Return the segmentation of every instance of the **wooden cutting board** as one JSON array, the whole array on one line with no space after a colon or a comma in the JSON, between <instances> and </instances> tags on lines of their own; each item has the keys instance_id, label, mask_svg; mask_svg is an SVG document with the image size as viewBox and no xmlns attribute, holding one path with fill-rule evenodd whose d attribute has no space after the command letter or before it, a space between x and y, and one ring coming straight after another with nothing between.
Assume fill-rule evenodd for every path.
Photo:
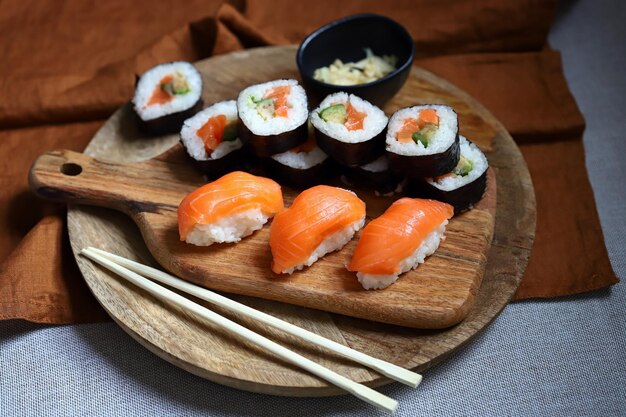
<instances>
[{"instance_id":1,"label":"wooden cutting board","mask_svg":"<svg viewBox=\"0 0 626 417\"><path fill-rule=\"evenodd\" d=\"M234 296L238 300L363 351L409 368L422 369L440 360L467 341L492 320L510 299L521 279L532 244L535 214L532 186L524 162L509 135L489 113L471 98L451 85L427 72L415 68L403 90L384 108L388 113L401 106L422 102L439 102L452 104L460 115L461 133L473 139L485 150L498 178L494 245L489 248L495 187L479 209L461 216L450 225L451 235L431 262L441 274L438 278L444 283L446 258L463 259L456 246L463 246L473 256L466 256L464 268L474 272L461 279L464 283L463 295L451 297L440 291L430 305L443 317L436 326L429 325L422 319L402 324L435 327L452 324L467 315L459 324L445 330L423 331L378 323L256 298ZM338 393L337 389L253 347L243 343L164 304L77 256L77 260L88 284L102 305L121 326L148 348L177 365L209 379L239 388L282 395L325 395ZM159 161L147 162L149 170L119 176L119 164L152 159L178 142L176 135L150 138L138 133L128 105L116 112L95 137L85 152L103 162L95 162L80 155L59 154L51 156L49 168L68 156L85 170L73 179L85 178L95 165L109 174L99 188L109 197L89 196L103 206L114 206L133 215L139 224L172 210L176 198L168 200L172 187L157 180L164 174L186 185L185 193L196 180L185 170L172 174L171 165L179 162L175 151ZM207 103L234 97L246 85L275 78L297 77L294 58L295 47L259 48L218 57L197 63L205 82L204 98ZM68 216L71 243L76 253L84 246L92 245L149 263L153 263L136 228L126 217L105 209L71 206ZM295 290L288 302L301 300L300 288L311 283L307 278L280 278L259 274L246 284L225 283L211 275L229 268L209 268L208 277L203 273L189 273L188 264L177 262L182 252L196 259L200 250L180 243L173 236L172 223L150 234L144 234L152 253L167 268L198 282L229 291L262 282L261 290L251 290L265 297L283 299L285 295L265 294L276 288ZM308 346L279 333L234 316L239 321L358 381L373 385L385 383L387 379L319 349ZM266 232L261 231L239 245L221 245L214 250L225 257L234 256L241 250L239 262L228 264L238 278L245 274L246 265L257 271L269 266L269 253L258 246ZM354 286L354 282L341 277L341 286L333 287L331 302L321 307L368 315L367 309L354 308L355 303L364 306L368 297L384 297L385 292L366 292ZM151 199L166 199L161 206L112 203L111 196L123 194L113 181L139 176L141 187L150 189ZM342 250L307 273L324 272L324 283L346 255ZM403 278L391 288L418 287L420 270L428 269L428 262L417 270L415 276ZM486 222L487 228L480 228L479 238L465 242L464 229L472 230L475 221ZM145 201L136 195L144 188L132 188L124 196L127 201ZM380 302L377 315L369 318L394 321ZM66 179L79 168L68 164L57 178ZM177 256L168 258L159 252L162 240L171 243L166 253ZM455 305L460 315L453 316L449 300L455 298L466 302ZM66 198L72 194L54 195L47 189L47 196ZM484 279L479 291L480 273L484 267ZM346 300L343 306L334 306L336 300ZM320 301L299 301L309 306ZM306 295L320 294L312 288Z\"/></svg>"},{"instance_id":2,"label":"wooden cutting board","mask_svg":"<svg viewBox=\"0 0 626 417\"><path fill-rule=\"evenodd\" d=\"M113 208L128 214L138 226L151 253L162 266L174 274L210 289L274 300L370 320L419 328L444 328L458 323L467 315L481 281L487 254L493 233L496 185L493 174L488 179L488 192L477 207L451 219L446 229L446 238L435 253L420 267L401 276L396 283L381 291L366 291L359 284L354 273L345 268L355 248L357 239L353 240L342 249L326 256L308 268L289 275L277 275L270 270L269 225L236 244L215 244L208 247L200 247L181 242L178 231L177 207L187 194L206 182L187 157L182 145L178 145L157 159L133 164L119 164L98 161L80 153L69 151L53 151L38 157L30 172L30 186L41 197ZM368 220L379 216L398 197L378 197L370 190L354 189L366 203ZM282 190L286 206L290 205L299 192L283 186Z\"/></svg>"}]
</instances>

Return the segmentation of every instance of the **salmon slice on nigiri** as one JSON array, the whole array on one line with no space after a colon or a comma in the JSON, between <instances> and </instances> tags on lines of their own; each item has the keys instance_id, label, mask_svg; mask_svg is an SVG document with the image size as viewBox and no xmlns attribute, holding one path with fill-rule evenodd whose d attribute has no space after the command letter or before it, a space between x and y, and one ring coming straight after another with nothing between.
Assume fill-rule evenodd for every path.
<instances>
[{"instance_id":1,"label":"salmon slice on nigiri","mask_svg":"<svg viewBox=\"0 0 626 417\"><path fill-rule=\"evenodd\" d=\"M365 218L365 203L352 192L341 188L323 185L319 185L308 189L299 194L289 208L277 214L274 219L270 231L270 246L273 258L272 269L275 273L290 273L311 265L326 254L340 249L350 241L356 232L362 228Z\"/></svg>"},{"instance_id":2,"label":"salmon slice on nigiri","mask_svg":"<svg viewBox=\"0 0 626 417\"><path fill-rule=\"evenodd\" d=\"M415 268L437 249L444 236L445 227L455 211L451 205L434 200L407 198L401 198L393 203L381 216L371 221L362 231L351 261L347 266L348 270L356 272L359 281L365 289L382 289L394 283L400 274Z\"/></svg>"},{"instance_id":3,"label":"salmon slice on nigiri","mask_svg":"<svg viewBox=\"0 0 626 417\"><path fill-rule=\"evenodd\" d=\"M207 246L214 243L235 242L261 228L271 217L284 208L283 198L280 185L273 180L243 172L237 171L225 175L218 179L195 190L185 197L178 207L178 221L180 240L200 246Z\"/></svg>"}]
</instances>

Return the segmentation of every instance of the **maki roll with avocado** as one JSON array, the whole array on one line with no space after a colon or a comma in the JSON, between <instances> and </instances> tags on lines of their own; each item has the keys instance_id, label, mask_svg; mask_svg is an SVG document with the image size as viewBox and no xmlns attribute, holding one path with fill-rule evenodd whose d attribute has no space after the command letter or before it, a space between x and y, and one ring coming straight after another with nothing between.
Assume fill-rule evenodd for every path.
<instances>
[{"instance_id":1,"label":"maki roll with avocado","mask_svg":"<svg viewBox=\"0 0 626 417\"><path fill-rule=\"evenodd\" d=\"M184 120L190 117L202 108L202 78L197 69L191 63L179 61L155 66L144 73L138 80L134 96L132 101L134 110L139 120L142 130L155 134L179 133Z\"/></svg>"},{"instance_id":2,"label":"maki roll with avocado","mask_svg":"<svg viewBox=\"0 0 626 417\"><path fill-rule=\"evenodd\" d=\"M474 204L480 200L486 191L488 162L486 157L477 146L464 137L460 135L460 156L459 161L452 171L441 176L419 180L413 187L414 192L421 196L438 200L453 205L456 213L469 209Z\"/></svg>"},{"instance_id":3,"label":"maki roll with avocado","mask_svg":"<svg viewBox=\"0 0 626 417\"><path fill-rule=\"evenodd\" d=\"M368 163L376 159L384 153L385 131L388 119L382 110L355 95L339 92L326 97L311 114L310 118L315 131L318 146L339 164L350 167L354 167Z\"/></svg>"},{"instance_id":4,"label":"maki roll with avocado","mask_svg":"<svg viewBox=\"0 0 626 417\"><path fill-rule=\"evenodd\" d=\"M305 90L294 80L277 80L248 87L239 94L237 102L239 114L239 133L242 140L252 151L256 156L265 157L286 151L306 141L307 135L308 106Z\"/></svg>"},{"instance_id":5,"label":"maki roll with avocado","mask_svg":"<svg viewBox=\"0 0 626 417\"><path fill-rule=\"evenodd\" d=\"M239 169L245 163L245 156L242 143L238 134L238 117L237 106L235 100L229 100L216 103L201 111L189 119L185 120L180 134L180 138L188 153L196 162L199 169L210 178L216 178L228 172Z\"/></svg>"},{"instance_id":6,"label":"maki roll with avocado","mask_svg":"<svg viewBox=\"0 0 626 417\"><path fill-rule=\"evenodd\" d=\"M298 189L308 188L314 185L320 184L330 177L333 171L333 165L331 159L317 146L311 130L309 137L305 143L297 146L285 152L271 156L267 161L267 167L271 174L278 180Z\"/></svg>"},{"instance_id":7,"label":"maki roll with avocado","mask_svg":"<svg viewBox=\"0 0 626 417\"><path fill-rule=\"evenodd\" d=\"M456 113L450 106L429 104L400 109L391 116L386 137L386 150L393 168L409 178L435 177L448 173L459 163L458 117Z\"/></svg>"}]
</instances>

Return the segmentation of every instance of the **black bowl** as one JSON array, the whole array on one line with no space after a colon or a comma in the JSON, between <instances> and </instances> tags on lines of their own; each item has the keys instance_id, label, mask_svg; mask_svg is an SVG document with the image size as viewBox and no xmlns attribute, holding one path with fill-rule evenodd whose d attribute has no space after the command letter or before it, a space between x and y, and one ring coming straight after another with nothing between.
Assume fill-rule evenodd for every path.
<instances>
[{"instance_id":1,"label":"black bowl","mask_svg":"<svg viewBox=\"0 0 626 417\"><path fill-rule=\"evenodd\" d=\"M341 91L354 94L377 105L381 106L398 92L406 81L413 61L415 49L413 41L406 29L390 18L374 14L357 14L334 21L316 30L303 41L297 52L297 64L305 87L314 102L318 103L329 94ZM337 86L315 80L312 75L317 68L327 66L338 58L344 62L355 62L365 57L364 48L369 48L378 56L393 55L398 58L396 70L375 81L364 84L349 86Z\"/></svg>"}]
</instances>

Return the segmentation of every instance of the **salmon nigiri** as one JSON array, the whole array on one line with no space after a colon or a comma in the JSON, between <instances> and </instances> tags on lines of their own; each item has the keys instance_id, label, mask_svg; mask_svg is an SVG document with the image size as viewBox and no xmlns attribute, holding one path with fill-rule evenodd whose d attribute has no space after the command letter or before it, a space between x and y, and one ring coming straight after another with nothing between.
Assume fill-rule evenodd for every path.
<instances>
[{"instance_id":1,"label":"salmon nigiri","mask_svg":"<svg viewBox=\"0 0 626 417\"><path fill-rule=\"evenodd\" d=\"M225 175L220 178L197 189L185 197L178 208L178 222L180 239L189 243L201 246L207 246L217 242L238 242L242 238L261 228L273 216L284 207L280 184L267 178L256 176L244 172L236 171Z\"/></svg>"},{"instance_id":2,"label":"salmon nigiri","mask_svg":"<svg viewBox=\"0 0 626 417\"><path fill-rule=\"evenodd\" d=\"M273 258L272 269L275 273L290 273L310 265L327 253L340 249L350 241L356 232L363 227L365 216L365 203L356 196L353 192L335 187L320 185L304 190L294 201L291 207L277 214L272 223L270 231L270 245Z\"/></svg>"},{"instance_id":3,"label":"salmon nigiri","mask_svg":"<svg viewBox=\"0 0 626 417\"><path fill-rule=\"evenodd\" d=\"M444 231L449 219L453 216L453 206L434 200L403 198L393 203L381 216L371 221L363 230L351 261L346 268L351 271L356 271L359 281L365 289L382 289L394 283L400 274L415 268L437 249L440 242L444 237Z\"/></svg>"}]
</instances>

